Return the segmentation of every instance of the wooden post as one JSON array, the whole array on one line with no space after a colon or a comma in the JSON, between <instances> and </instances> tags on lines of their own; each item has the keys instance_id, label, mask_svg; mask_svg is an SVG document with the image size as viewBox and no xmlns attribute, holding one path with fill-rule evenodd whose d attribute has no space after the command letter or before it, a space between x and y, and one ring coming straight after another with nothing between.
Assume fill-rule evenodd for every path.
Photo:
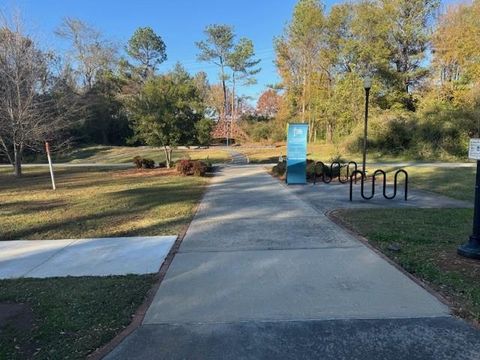
<instances>
[{"instance_id":1,"label":"wooden post","mask_svg":"<svg viewBox=\"0 0 480 360\"><path fill-rule=\"evenodd\" d=\"M53 169L50 152L49 142L45 142L45 146L48 160L50 173L51 177L52 185L53 190L56 190L56 186L55 181Z\"/></svg>"}]
</instances>

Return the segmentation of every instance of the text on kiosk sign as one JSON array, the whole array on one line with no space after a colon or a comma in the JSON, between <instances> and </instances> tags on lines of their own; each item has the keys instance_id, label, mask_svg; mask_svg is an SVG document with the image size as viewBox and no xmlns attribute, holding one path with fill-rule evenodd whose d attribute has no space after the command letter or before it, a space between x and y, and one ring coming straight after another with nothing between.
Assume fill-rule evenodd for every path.
<instances>
[{"instance_id":1,"label":"text on kiosk sign","mask_svg":"<svg viewBox=\"0 0 480 360\"><path fill-rule=\"evenodd\" d=\"M480 160L480 139L478 138L474 138L470 139L469 149L469 153L468 155L469 159L478 160Z\"/></svg>"}]
</instances>

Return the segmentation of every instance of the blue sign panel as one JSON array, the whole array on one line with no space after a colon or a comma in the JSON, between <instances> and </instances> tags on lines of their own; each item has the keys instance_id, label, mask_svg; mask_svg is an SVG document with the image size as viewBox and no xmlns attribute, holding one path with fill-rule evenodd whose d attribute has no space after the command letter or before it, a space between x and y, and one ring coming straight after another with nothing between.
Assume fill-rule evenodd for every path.
<instances>
[{"instance_id":1,"label":"blue sign panel","mask_svg":"<svg viewBox=\"0 0 480 360\"><path fill-rule=\"evenodd\" d=\"M293 123L288 125L287 138L287 184L306 184L306 164L307 144L308 124Z\"/></svg>"}]
</instances>

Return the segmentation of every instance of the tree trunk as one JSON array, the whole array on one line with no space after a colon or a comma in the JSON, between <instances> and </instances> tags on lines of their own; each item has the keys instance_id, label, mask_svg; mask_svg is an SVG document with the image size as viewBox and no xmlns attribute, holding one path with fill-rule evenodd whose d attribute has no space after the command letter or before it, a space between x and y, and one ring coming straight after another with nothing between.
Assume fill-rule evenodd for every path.
<instances>
[{"instance_id":1,"label":"tree trunk","mask_svg":"<svg viewBox=\"0 0 480 360\"><path fill-rule=\"evenodd\" d=\"M333 141L333 126L329 123L327 123L326 134L326 139L327 143L332 143Z\"/></svg>"},{"instance_id":2,"label":"tree trunk","mask_svg":"<svg viewBox=\"0 0 480 360\"><path fill-rule=\"evenodd\" d=\"M235 85L236 87L235 80L235 73L233 73L232 78L232 89L231 106L232 112L231 116L232 122L235 121L236 112L235 101Z\"/></svg>"},{"instance_id":3,"label":"tree trunk","mask_svg":"<svg viewBox=\"0 0 480 360\"><path fill-rule=\"evenodd\" d=\"M301 118L302 122L305 122L306 102L306 85L307 87L306 80L306 74L304 74L303 82L302 97L302 103Z\"/></svg>"},{"instance_id":4,"label":"tree trunk","mask_svg":"<svg viewBox=\"0 0 480 360\"><path fill-rule=\"evenodd\" d=\"M22 151L21 147L16 147L18 146L14 145L14 174L16 177L20 177L22 174Z\"/></svg>"},{"instance_id":5,"label":"tree trunk","mask_svg":"<svg viewBox=\"0 0 480 360\"><path fill-rule=\"evenodd\" d=\"M228 112L227 99L227 92L225 80L225 76L223 60L220 60L221 68L222 86L224 102L224 117L226 117Z\"/></svg>"},{"instance_id":6,"label":"tree trunk","mask_svg":"<svg viewBox=\"0 0 480 360\"><path fill-rule=\"evenodd\" d=\"M231 131L236 114L235 99L235 72L233 72L232 79L232 88L231 107L231 113L230 124L227 130L228 131L227 136L227 144L228 146L230 141L231 143Z\"/></svg>"},{"instance_id":7,"label":"tree trunk","mask_svg":"<svg viewBox=\"0 0 480 360\"><path fill-rule=\"evenodd\" d=\"M171 156L172 152L171 148L170 148L166 146L163 147L165 155L165 160L166 166L169 170L171 167Z\"/></svg>"}]
</instances>

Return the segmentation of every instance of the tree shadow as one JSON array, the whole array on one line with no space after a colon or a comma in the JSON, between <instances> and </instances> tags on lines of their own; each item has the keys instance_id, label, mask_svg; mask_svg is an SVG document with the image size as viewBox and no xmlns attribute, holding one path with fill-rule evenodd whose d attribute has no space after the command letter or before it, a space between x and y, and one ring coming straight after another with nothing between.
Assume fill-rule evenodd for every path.
<instances>
[{"instance_id":1,"label":"tree shadow","mask_svg":"<svg viewBox=\"0 0 480 360\"><path fill-rule=\"evenodd\" d=\"M47 201L16 201L2 204L0 208L0 214L17 215L21 215L30 214L34 213L38 211L44 211L53 210L65 206L66 202L59 200L49 200Z\"/></svg>"},{"instance_id":2,"label":"tree shadow","mask_svg":"<svg viewBox=\"0 0 480 360\"><path fill-rule=\"evenodd\" d=\"M189 187L188 191L180 184L169 184L161 190L150 187L143 187L124 190L103 194L102 200L116 208L106 211L99 211L85 215L69 217L61 220L44 220L48 222L25 228L15 229L11 231L3 231L0 235L0 240L32 239L51 238L48 233L57 233L61 228L62 238L80 238L84 234L95 233L91 236L99 237L153 235L165 234L166 229L177 229L192 219L193 210L190 215L179 215L174 209L171 214L176 218L164 218L160 216L152 225L138 227L138 223L130 230L119 230L117 225L137 219L141 221L146 217L152 217L151 212L166 206L175 206L175 204L189 205L193 208L194 204L198 201L203 191L203 185ZM33 203L28 211L33 213L42 205ZM13 203L9 207L11 212L14 206L23 206L26 202ZM52 204L52 210L66 205L59 202ZM121 206L123 201L128 206Z\"/></svg>"},{"instance_id":3,"label":"tree shadow","mask_svg":"<svg viewBox=\"0 0 480 360\"><path fill-rule=\"evenodd\" d=\"M80 160L89 158L94 157L101 154L106 154L113 149L109 146L103 146L101 147L93 147L81 148L77 150L71 152L67 154L61 154L63 153L56 154L53 158L54 161L60 161L64 162L65 161Z\"/></svg>"}]
</instances>

